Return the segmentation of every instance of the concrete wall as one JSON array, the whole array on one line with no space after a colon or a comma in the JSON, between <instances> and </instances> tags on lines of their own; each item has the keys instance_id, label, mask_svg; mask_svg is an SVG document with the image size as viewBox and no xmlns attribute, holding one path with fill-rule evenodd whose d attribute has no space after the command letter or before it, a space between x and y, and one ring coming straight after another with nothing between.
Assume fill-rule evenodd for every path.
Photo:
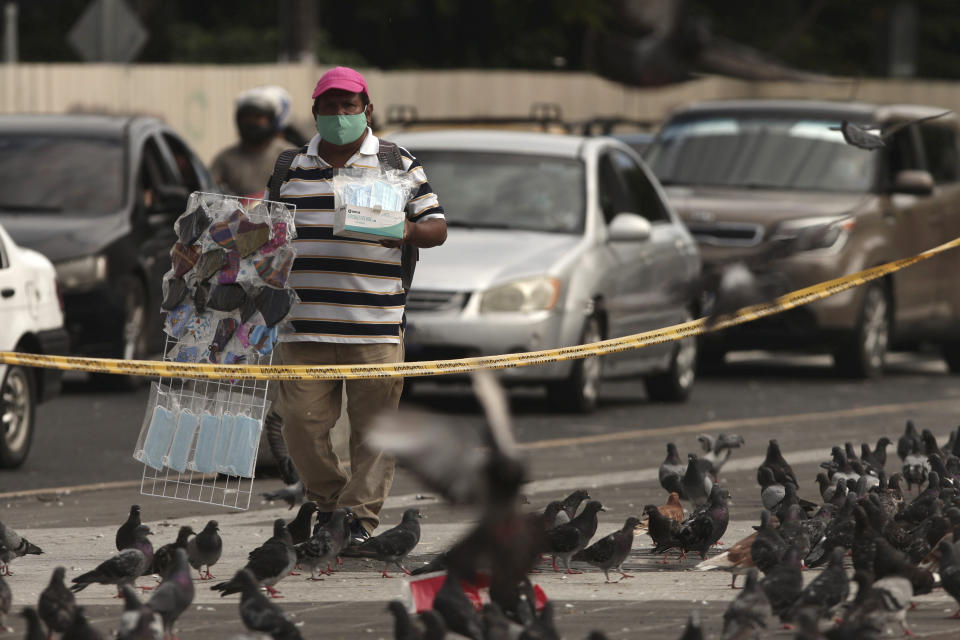
<instances>
[{"instance_id":1,"label":"concrete wall","mask_svg":"<svg viewBox=\"0 0 960 640\"><path fill-rule=\"evenodd\" d=\"M655 89L629 88L586 73L502 71L408 71L386 72L363 68L376 110L382 118L391 104L413 104L421 117L464 116L510 116L527 114L533 102L559 103L567 120L579 120L611 114L638 119L659 120L675 106L698 99L749 97L799 97L847 99L853 96L866 101L928 103L960 111L960 83L900 80L839 80L827 83L752 83L711 76L680 85ZM103 111L125 113L145 113L160 116L185 136L206 162L220 149L234 141L233 99L243 89L264 84L279 84L294 96L294 120L310 130L310 92L325 68L306 65L139 65L21 64L0 66L0 113L59 113L67 111Z\"/></svg>"}]
</instances>

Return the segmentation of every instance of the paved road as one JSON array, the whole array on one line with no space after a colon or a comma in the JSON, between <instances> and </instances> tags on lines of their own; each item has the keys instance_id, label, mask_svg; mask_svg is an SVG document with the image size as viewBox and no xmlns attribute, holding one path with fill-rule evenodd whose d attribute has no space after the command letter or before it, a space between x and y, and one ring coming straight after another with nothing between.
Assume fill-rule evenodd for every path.
<instances>
[{"instance_id":1,"label":"paved road","mask_svg":"<svg viewBox=\"0 0 960 640\"><path fill-rule=\"evenodd\" d=\"M747 445L735 455L720 479L734 497L728 544L751 530L760 509L754 471L770 437L777 437L804 484L800 495L815 496L814 474L834 443L872 441L881 435L898 436L907 417L943 436L958 424L960 388L937 359L900 357L887 378L871 384L834 378L822 359L791 359L790 365L758 355L750 355L699 382L692 401L682 406L648 405L638 384L623 382L606 387L599 412L586 418L553 413L539 394L518 392L512 402L518 436L529 456L534 480L525 490L535 508L582 485L610 509L601 518L600 533L618 528L625 517L664 497L655 477L667 440L675 441L683 453L694 449L698 432L743 434ZM43 432L25 469L0 475L0 493L106 481L122 483L112 489L55 495L51 492L2 499L0 517L46 549L46 554L17 561L11 580L16 608L35 600L52 567L63 564L73 576L109 555L114 532L132 502L140 503L157 543L169 542L182 522L198 527L213 516L221 522L229 546L217 576L227 576L240 566L247 551L267 537L272 518L291 516L284 508L255 499L249 512L235 512L207 505L140 496L138 488L121 484L139 478L139 465L128 459L142 416L145 394L101 394L76 381L62 398L42 408ZM718 636L725 603L732 597L728 575L688 571L694 562L664 567L646 553L650 541L639 537L626 569L638 578L607 586L599 572L567 577L545 572L535 578L559 607L559 625L567 638L584 637L591 628L602 628L612 637L677 637L690 608L701 609L708 634ZM381 580L378 565L349 560L345 571L319 584L292 577L282 582L283 606L301 620L305 637L390 637L391 624L383 603L403 594L402 580ZM422 498L420 487L401 472L383 515L387 524L397 521L404 507L416 503L427 515L423 542L410 564L422 563L461 531L471 514ZM198 583L196 606L181 619L179 637L229 638L241 632L234 598L220 600ZM922 598L909 618L912 629L923 637L956 637L960 623L944 620L956 605L940 591ZM477 406L465 390L426 389L413 400L464 425L479 420ZM98 627L114 629L118 608L108 587L91 587L81 594ZM257 480L257 491L280 486L276 479Z\"/></svg>"}]
</instances>

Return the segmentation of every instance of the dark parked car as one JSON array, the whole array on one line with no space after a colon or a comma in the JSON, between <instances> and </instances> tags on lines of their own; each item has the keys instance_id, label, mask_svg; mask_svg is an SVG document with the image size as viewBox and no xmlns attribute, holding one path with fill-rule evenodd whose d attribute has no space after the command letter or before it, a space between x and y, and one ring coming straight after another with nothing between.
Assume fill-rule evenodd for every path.
<instances>
[{"instance_id":1,"label":"dark parked car","mask_svg":"<svg viewBox=\"0 0 960 640\"><path fill-rule=\"evenodd\" d=\"M0 221L18 244L38 251L54 262L64 298L65 321L74 354L87 356L143 358L163 350L159 308L162 276L170 267L169 251L174 241L173 222L185 207L187 197L192 190L215 191L214 182L201 161L172 129L155 118L129 116L67 115L15 115L0 118ZM128 383L129 379L110 376L109 382Z\"/></svg>"}]
</instances>

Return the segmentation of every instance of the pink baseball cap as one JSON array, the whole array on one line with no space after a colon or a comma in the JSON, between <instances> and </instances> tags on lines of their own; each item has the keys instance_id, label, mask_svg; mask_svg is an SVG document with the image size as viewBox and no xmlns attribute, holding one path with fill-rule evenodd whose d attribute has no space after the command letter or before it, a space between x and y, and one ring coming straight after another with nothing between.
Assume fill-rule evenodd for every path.
<instances>
[{"instance_id":1,"label":"pink baseball cap","mask_svg":"<svg viewBox=\"0 0 960 640\"><path fill-rule=\"evenodd\" d=\"M339 66L331 69L324 74L318 82L311 97L315 99L323 93L331 89L338 89L355 93L365 93L369 98L369 93L366 81L362 75L356 70L346 67Z\"/></svg>"}]
</instances>

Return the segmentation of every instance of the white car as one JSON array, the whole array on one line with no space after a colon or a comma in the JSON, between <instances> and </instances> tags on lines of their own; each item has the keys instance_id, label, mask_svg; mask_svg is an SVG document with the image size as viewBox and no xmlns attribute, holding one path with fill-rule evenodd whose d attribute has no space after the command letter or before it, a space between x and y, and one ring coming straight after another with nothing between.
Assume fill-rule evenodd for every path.
<instances>
[{"instance_id":1,"label":"white car","mask_svg":"<svg viewBox=\"0 0 960 640\"><path fill-rule=\"evenodd\" d=\"M0 350L61 355L67 353L68 337L63 325L63 312L54 267L48 259L39 253L16 245L0 225ZM14 468L20 466L25 460L33 439L36 404L57 394L60 389L61 372L54 369L38 369L0 364L0 464L0 468Z\"/></svg>"}]
</instances>

